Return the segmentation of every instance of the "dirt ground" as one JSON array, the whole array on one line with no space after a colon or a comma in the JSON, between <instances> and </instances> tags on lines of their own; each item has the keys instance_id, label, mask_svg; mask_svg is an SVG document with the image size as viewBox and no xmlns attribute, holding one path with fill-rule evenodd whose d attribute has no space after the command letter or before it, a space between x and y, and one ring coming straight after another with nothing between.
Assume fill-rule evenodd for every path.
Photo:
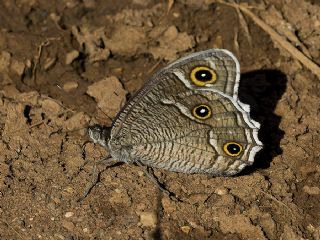
<instances>
[{"instance_id":1,"label":"dirt ground","mask_svg":"<svg viewBox=\"0 0 320 240\"><path fill-rule=\"evenodd\" d=\"M29 0L1 0L0 6L0 239L234 239L320 239L320 110L320 70L320 2L315 0L274 0L229 2L210 0L155 1L151 0L73 0L51 1ZM95 123L109 125L121 107L143 84L153 73L173 60L192 52L211 48L225 48L235 53L241 65L240 99L252 107L251 117L262 124L259 136L265 147L257 156L254 165L235 177L214 177L198 174L189 175L154 169L154 174L165 187L180 199L175 201L160 191L139 166L122 164L107 169L103 163L97 165L100 176L98 183L84 199L79 200L94 177L93 167L107 154L105 149L90 142L86 134L86 127Z\"/></svg>"}]
</instances>

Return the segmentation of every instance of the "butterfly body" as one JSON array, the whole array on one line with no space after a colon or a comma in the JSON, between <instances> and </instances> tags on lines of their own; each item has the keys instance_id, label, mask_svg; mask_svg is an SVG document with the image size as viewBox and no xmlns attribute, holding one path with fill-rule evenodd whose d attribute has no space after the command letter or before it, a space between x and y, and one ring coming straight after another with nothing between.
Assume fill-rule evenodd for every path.
<instances>
[{"instance_id":1,"label":"butterfly body","mask_svg":"<svg viewBox=\"0 0 320 240\"><path fill-rule=\"evenodd\" d=\"M94 141L99 142L108 148L113 158L124 162L139 162L146 165L177 172L192 173L204 173L212 175L233 175L241 171L244 167L253 163L255 154L263 147L258 138L258 132L260 124L251 119L249 106L240 102L238 98L238 88L240 76L239 62L228 50L213 49L190 55L171 64L154 75L138 93L127 104L118 115L114 121L111 130L104 134L99 127L89 129L89 134Z\"/></svg>"}]
</instances>

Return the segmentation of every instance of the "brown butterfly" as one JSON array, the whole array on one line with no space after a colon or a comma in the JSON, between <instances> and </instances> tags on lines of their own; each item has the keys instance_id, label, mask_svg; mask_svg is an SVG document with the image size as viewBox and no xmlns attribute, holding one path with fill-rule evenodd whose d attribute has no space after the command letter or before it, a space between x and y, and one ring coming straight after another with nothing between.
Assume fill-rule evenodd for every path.
<instances>
[{"instance_id":1,"label":"brown butterfly","mask_svg":"<svg viewBox=\"0 0 320 240\"><path fill-rule=\"evenodd\" d=\"M263 147L258 138L259 123L250 118L250 107L238 100L238 89L240 78L240 71L239 62L231 52L221 49L212 49L206 51L198 52L177 60L155 74L144 86L124 107L114 120L111 129L98 125L89 127L89 135L93 141L107 147L112 157L116 160L128 163L136 163L177 172L192 173L204 173L212 175L223 175L227 176L236 174L245 167L253 163L256 153Z\"/></svg>"}]
</instances>

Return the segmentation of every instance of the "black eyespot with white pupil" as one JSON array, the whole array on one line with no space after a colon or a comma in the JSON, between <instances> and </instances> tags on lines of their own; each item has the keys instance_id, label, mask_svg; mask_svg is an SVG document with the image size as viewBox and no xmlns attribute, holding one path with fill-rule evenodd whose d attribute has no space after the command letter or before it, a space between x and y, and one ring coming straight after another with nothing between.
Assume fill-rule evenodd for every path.
<instances>
[{"instance_id":1,"label":"black eyespot with white pupil","mask_svg":"<svg viewBox=\"0 0 320 240\"><path fill-rule=\"evenodd\" d=\"M236 142L229 142L225 144L224 143L223 149L226 154L232 157L236 157L240 155L243 150L243 149L242 145Z\"/></svg>"},{"instance_id":2,"label":"black eyespot with white pupil","mask_svg":"<svg viewBox=\"0 0 320 240\"><path fill-rule=\"evenodd\" d=\"M208 84L213 84L215 83L217 79L217 75L215 71L211 68L206 66L197 66L192 69L190 73L190 79L193 83L195 86L202 87L207 85Z\"/></svg>"},{"instance_id":3,"label":"black eyespot with white pupil","mask_svg":"<svg viewBox=\"0 0 320 240\"><path fill-rule=\"evenodd\" d=\"M198 116L202 117L206 117L209 113L209 112L208 108L202 106L197 108L196 109L195 111Z\"/></svg>"},{"instance_id":4,"label":"black eyespot with white pupil","mask_svg":"<svg viewBox=\"0 0 320 240\"><path fill-rule=\"evenodd\" d=\"M204 104L201 104L201 105L194 107L193 112L193 116L197 118L198 119L204 120L209 118L211 115L211 111L210 107Z\"/></svg>"},{"instance_id":5,"label":"black eyespot with white pupil","mask_svg":"<svg viewBox=\"0 0 320 240\"><path fill-rule=\"evenodd\" d=\"M212 78L213 77L211 72L209 70L203 69L202 70L198 70L195 74L196 79L199 81L210 81Z\"/></svg>"},{"instance_id":6,"label":"black eyespot with white pupil","mask_svg":"<svg viewBox=\"0 0 320 240\"><path fill-rule=\"evenodd\" d=\"M232 154L236 154L240 152L241 150L240 146L235 144L229 144L227 148L230 153Z\"/></svg>"}]
</instances>

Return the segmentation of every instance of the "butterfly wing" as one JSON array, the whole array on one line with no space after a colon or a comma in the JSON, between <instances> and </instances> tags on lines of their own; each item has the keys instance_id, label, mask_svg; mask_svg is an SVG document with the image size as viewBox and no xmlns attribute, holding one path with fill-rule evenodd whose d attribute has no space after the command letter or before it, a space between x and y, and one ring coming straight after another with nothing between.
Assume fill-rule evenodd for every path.
<instances>
[{"instance_id":1,"label":"butterfly wing","mask_svg":"<svg viewBox=\"0 0 320 240\"><path fill-rule=\"evenodd\" d=\"M191 54L176 61L167 66L163 71L171 71L183 81L187 87L191 89L195 89L201 87L205 89L213 89L227 95L232 96L236 99L238 98L238 89L240 77L240 68L239 63L235 56L230 52L226 50L222 49L213 49L204 51ZM201 67L212 69L216 78L213 82L209 80L202 83L192 79L191 80L192 70Z\"/></svg>"},{"instance_id":2,"label":"butterfly wing","mask_svg":"<svg viewBox=\"0 0 320 240\"><path fill-rule=\"evenodd\" d=\"M112 156L118 160L128 162L139 161L144 164L173 171L192 173L197 172L206 173L214 175L232 175L240 171L244 167L253 163L255 153L260 150L261 144L257 136L259 124L251 119L245 105L237 99L238 78L239 73L237 60L225 50L210 50L189 56L171 64L152 78L145 86L125 107L114 122L109 143L109 148ZM191 72L195 69L200 69L202 73L212 74L214 81L206 76L196 75ZM200 81L196 81L195 77L200 76ZM202 71L208 69L213 72Z\"/></svg>"}]
</instances>

